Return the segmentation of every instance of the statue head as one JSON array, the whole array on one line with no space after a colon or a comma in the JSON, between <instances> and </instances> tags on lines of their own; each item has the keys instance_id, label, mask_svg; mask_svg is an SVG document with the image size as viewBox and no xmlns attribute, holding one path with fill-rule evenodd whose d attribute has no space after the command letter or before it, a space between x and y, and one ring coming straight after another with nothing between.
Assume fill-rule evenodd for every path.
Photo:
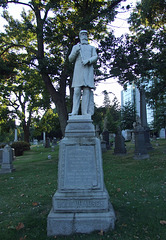
<instances>
[{"instance_id":1,"label":"statue head","mask_svg":"<svg viewBox=\"0 0 166 240\"><path fill-rule=\"evenodd\" d=\"M88 34L87 30L81 30L79 34L79 36L81 44L87 44L88 42Z\"/></svg>"}]
</instances>

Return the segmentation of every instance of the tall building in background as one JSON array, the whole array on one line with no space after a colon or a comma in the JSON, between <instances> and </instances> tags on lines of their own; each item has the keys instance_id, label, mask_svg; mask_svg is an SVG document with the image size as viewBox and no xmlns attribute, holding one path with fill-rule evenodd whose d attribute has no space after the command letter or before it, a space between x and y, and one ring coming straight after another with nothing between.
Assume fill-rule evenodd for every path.
<instances>
[{"instance_id":1,"label":"tall building in background","mask_svg":"<svg viewBox=\"0 0 166 240\"><path fill-rule=\"evenodd\" d=\"M136 112L139 117L140 115L140 93L138 89L134 83L130 84L132 85L128 85L126 90L122 90L121 93L121 108L123 108L123 106L124 106L129 102L135 106ZM147 119L147 123L150 125L153 120L153 110L147 105L146 104Z\"/></svg>"}]
</instances>

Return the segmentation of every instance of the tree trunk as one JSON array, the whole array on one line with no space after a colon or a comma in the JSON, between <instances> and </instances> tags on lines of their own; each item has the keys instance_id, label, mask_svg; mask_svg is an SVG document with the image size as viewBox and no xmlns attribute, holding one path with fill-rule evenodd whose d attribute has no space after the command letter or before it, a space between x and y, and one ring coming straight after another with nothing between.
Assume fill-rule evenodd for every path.
<instances>
[{"instance_id":1,"label":"tree trunk","mask_svg":"<svg viewBox=\"0 0 166 240\"><path fill-rule=\"evenodd\" d=\"M50 94L52 99L56 106L57 111L59 118L62 133L63 137L65 134L65 130L67 122L67 111L65 99L65 94L62 94L59 92L57 92L52 83L48 75L44 73L42 73L42 77L47 89ZM64 93L66 89L60 90Z\"/></svg>"},{"instance_id":2,"label":"tree trunk","mask_svg":"<svg viewBox=\"0 0 166 240\"><path fill-rule=\"evenodd\" d=\"M28 143L30 142L30 132L29 125L28 127L25 123L23 126L24 136L24 141Z\"/></svg>"},{"instance_id":3,"label":"tree trunk","mask_svg":"<svg viewBox=\"0 0 166 240\"><path fill-rule=\"evenodd\" d=\"M44 65L43 66L44 54L44 50L43 31L43 26L44 22L41 18L41 16L39 8L35 8L35 11L37 23L37 36L38 48L38 52L37 56L40 70L41 75L47 89L50 94L52 99L56 106L57 112L59 116L60 123L61 129L63 135L63 137L65 133L65 129L67 121L67 111L65 99L66 87L66 80L64 76L62 76L60 84L60 90L58 91L55 89L48 74L46 73L46 69Z\"/></svg>"}]
</instances>

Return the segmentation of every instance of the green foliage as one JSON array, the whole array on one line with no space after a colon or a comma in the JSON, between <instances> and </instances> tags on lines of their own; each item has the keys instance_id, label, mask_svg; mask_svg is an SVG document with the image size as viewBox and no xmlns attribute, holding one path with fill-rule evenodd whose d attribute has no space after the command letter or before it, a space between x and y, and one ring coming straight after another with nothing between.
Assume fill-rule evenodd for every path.
<instances>
[{"instance_id":1,"label":"green foliage","mask_svg":"<svg viewBox=\"0 0 166 240\"><path fill-rule=\"evenodd\" d=\"M130 102L129 102L125 104L125 107L124 105L121 111L121 128L124 129L133 129L133 123L136 122L136 110L134 105Z\"/></svg>"},{"instance_id":2,"label":"green foliage","mask_svg":"<svg viewBox=\"0 0 166 240\"><path fill-rule=\"evenodd\" d=\"M11 113L7 107L8 106L2 105L0 105L0 134L6 133L10 131L9 130L14 128L15 126L14 116Z\"/></svg>"},{"instance_id":3,"label":"green foliage","mask_svg":"<svg viewBox=\"0 0 166 240\"><path fill-rule=\"evenodd\" d=\"M104 107L95 108L94 116L93 117L93 121L95 125L98 125L101 132L105 129L104 128L108 130L108 131L112 133L116 133L117 129L120 124L120 108L119 103L116 97L114 98L112 102L110 100L106 91L102 92L108 97L105 98L104 105L105 103Z\"/></svg>"},{"instance_id":4,"label":"green foliage","mask_svg":"<svg viewBox=\"0 0 166 240\"><path fill-rule=\"evenodd\" d=\"M76 38L80 30L84 28L88 30L90 39L99 40L104 38L108 33L107 28L107 24L113 20L117 12L115 10L118 5L122 0L108 1L94 1L90 0L74 1L55 1L51 0L43 1L28 1L28 3L17 1L7 1L3 0L0 5L5 7L12 2L19 4L25 5L30 7L28 12L23 11L21 15L22 19L21 21L15 20L5 11L4 16L9 25L5 27L5 33L0 35L2 45L3 53L7 53L10 55L11 50L17 54L17 61L19 65L16 70L19 70L23 63L28 65L29 68L37 70L42 75L42 80L45 84L47 89L56 105L60 120L61 128L63 135L67 120L66 93L66 86L71 87L72 75L73 66L68 61L68 56L72 46L78 42ZM103 72L98 71L94 71L98 74Z\"/></svg>"},{"instance_id":5,"label":"green foliage","mask_svg":"<svg viewBox=\"0 0 166 240\"><path fill-rule=\"evenodd\" d=\"M160 26L165 24L166 7L166 3L165 0L142 0L141 3L141 12L142 20L144 24L149 25L156 28L160 27Z\"/></svg>"},{"instance_id":6,"label":"green foliage","mask_svg":"<svg viewBox=\"0 0 166 240\"><path fill-rule=\"evenodd\" d=\"M57 115L55 108L54 110L50 109L48 109L39 121L39 119L34 120L34 134L33 132L34 137L36 137L40 136L42 132L46 132L47 134L48 135L54 137L61 137L61 133L59 120L58 113Z\"/></svg>"},{"instance_id":7,"label":"green foliage","mask_svg":"<svg viewBox=\"0 0 166 240\"><path fill-rule=\"evenodd\" d=\"M26 151L30 150L30 144L26 142L22 141L16 141L18 142L13 142L11 146L13 149L14 147L15 152L15 156L19 156L23 155L23 152Z\"/></svg>"}]
</instances>

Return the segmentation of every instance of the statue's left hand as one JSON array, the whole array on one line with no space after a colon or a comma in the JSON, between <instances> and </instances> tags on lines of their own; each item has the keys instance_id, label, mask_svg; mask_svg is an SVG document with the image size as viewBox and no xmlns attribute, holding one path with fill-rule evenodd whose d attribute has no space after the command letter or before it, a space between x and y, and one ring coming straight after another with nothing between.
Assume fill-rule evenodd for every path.
<instances>
[{"instance_id":1,"label":"statue's left hand","mask_svg":"<svg viewBox=\"0 0 166 240\"><path fill-rule=\"evenodd\" d=\"M83 60L83 64L84 66L90 63L90 61L88 60Z\"/></svg>"}]
</instances>

